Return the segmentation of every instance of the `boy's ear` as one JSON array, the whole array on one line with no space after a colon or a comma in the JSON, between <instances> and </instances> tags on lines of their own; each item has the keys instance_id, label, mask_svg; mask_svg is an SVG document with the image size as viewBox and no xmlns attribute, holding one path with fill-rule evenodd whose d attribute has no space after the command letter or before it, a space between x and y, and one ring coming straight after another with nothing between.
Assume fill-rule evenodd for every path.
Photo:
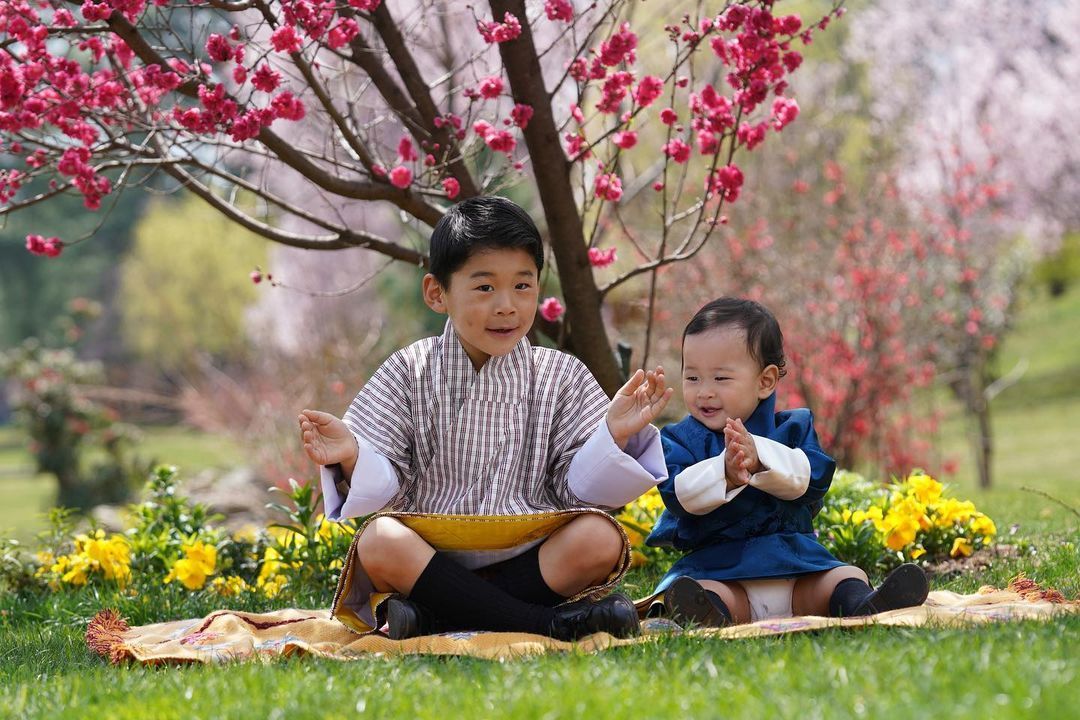
<instances>
[{"instance_id":1,"label":"boy's ear","mask_svg":"<svg viewBox=\"0 0 1080 720\"><path fill-rule=\"evenodd\" d=\"M445 298L445 290L433 274L428 273L423 277L422 284L422 293L425 303L433 310L439 313L447 313L447 308Z\"/></svg>"},{"instance_id":2,"label":"boy's ear","mask_svg":"<svg viewBox=\"0 0 1080 720\"><path fill-rule=\"evenodd\" d=\"M759 399L765 399L774 391L778 383L779 377L779 369L775 364L771 364L763 369L759 377Z\"/></svg>"}]
</instances>

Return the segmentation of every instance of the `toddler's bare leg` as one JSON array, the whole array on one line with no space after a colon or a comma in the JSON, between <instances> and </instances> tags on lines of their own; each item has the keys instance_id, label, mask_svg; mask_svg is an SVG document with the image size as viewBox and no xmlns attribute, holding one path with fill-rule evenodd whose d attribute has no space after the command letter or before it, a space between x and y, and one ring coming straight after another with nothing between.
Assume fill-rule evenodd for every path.
<instances>
[{"instance_id":1,"label":"toddler's bare leg","mask_svg":"<svg viewBox=\"0 0 1080 720\"><path fill-rule=\"evenodd\" d=\"M380 516L366 526L357 543L356 548L358 559L376 589L381 592L395 591L408 595L412 590L415 582L435 554L435 550L416 533L394 518Z\"/></svg>"},{"instance_id":2,"label":"toddler's bare leg","mask_svg":"<svg viewBox=\"0 0 1080 720\"><path fill-rule=\"evenodd\" d=\"M590 586L603 583L615 567L623 551L623 540L618 530L608 521L596 515L583 515L573 520L552 534L541 546L539 556L542 577L551 590L565 597L570 597Z\"/></svg>"},{"instance_id":3,"label":"toddler's bare leg","mask_svg":"<svg viewBox=\"0 0 1080 720\"><path fill-rule=\"evenodd\" d=\"M801 576L795 582L792 599L792 610L795 616L806 615L828 616L830 599L836 587L841 581L852 578L860 580L868 584L867 574L856 566L845 565L828 570Z\"/></svg>"},{"instance_id":4,"label":"toddler's bare leg","mask_svg":"<svg viewBox=\"0 0 1080 720\"><path fill-rule=\"evenodd\" d=\"M736 624L747 623L751 621L751 615L749 603L746 593L740 583L734 581L730 582L723 582L711 580L698 580L699 584L704 588L717 594L724 603L731 615L731 621Z\"/></svg>"}]
</instances>

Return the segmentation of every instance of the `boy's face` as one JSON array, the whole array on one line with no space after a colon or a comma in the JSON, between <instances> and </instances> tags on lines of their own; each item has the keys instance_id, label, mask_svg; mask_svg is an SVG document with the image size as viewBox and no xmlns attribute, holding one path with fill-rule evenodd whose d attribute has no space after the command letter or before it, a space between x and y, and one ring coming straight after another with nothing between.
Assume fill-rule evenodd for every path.
<instances>
[{"instance_id":1,"label":"boy's face","mask_svg":"<svg viewBox=\"0 0 1080 720\"><path fill-rule=\"evenodd\" d=\"M746 421L762 399L766 398L774 391L778 378L778 368L773 364L763 369L751 355L747 346L745 330L734 325L686 336L683 346L682 386L684 401L691 416L712 430L721 432L729 418Z\"/></svg>"},{"instance_id":2,"label":"boy's face","mask_svg":"<svg viewBox=\"0 0 1080 720\"><path fill-rule=\"evenodd\" d=\"M496 248L473 254L465 264L451 275L448 288L443 288L431 274L425 275L423 282L424 301L435 311L448 314L463 346L478 371L490 357L507 355L527 333L533 324L538 301L538 270L532 255L524 249Z\"/></svg>"}]
</instances>

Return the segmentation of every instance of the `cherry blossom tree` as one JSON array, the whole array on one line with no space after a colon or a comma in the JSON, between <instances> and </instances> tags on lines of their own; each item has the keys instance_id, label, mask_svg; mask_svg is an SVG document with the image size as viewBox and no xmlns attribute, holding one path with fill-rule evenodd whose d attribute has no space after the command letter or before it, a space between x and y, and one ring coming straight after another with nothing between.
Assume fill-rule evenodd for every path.
<instances>
[{"instance_id":1,"label":"cherry blossom tree","mask_svg":"<svg viewBox=\"0 0 1080 720\"><path fill-rule=\"evenodd\" d=\"M689 3L685 12L633 2L578 4L565 0L492 0L485 9L435 0L390 4L372 0L6 0L0 14L0 215L65 194L80 193L88 212L106 211L117 193L143 182L148 172L163 173L237 224L283 246L314 250L361 248L389 259L424 266L424 238L450 202L481 194L513 191L532 209L548 237L556 271L544 281L562 295L546 297L538 310L540 330L582 358L610 393L622 382L601 311L608 295L632 280L654 279L660 268L695 257L713 236L724 208L737 200L745 178L736 157L781 131L799 115L787 78L802 64L799 49L844 10L839 4L809 21L776 10L773 0L734 0L709 11ZM44 232L26 237L29 252L52 258L80 239L53 237ZM650 224L630 231L619 219L620 209L648 198ZM630 237L632 257L616 261L614 237ZM48 183L39 193L25 191L35 180ZM386 232L388 214L405 223Z\"/></svg>"}]
</instances>

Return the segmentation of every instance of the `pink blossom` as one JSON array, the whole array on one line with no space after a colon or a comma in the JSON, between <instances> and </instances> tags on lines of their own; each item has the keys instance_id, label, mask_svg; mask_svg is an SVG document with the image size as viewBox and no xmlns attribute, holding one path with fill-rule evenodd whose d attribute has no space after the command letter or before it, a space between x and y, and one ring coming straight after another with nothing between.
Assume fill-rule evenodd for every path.
<instances>
[{"instance_id":1,"label":"pink blossom","mask_svg":"<svg viewBox=\"0 0 1080 720\"><path fill-rule=\"evenodd\" d=\"M233 49L225 37L215 33L211 33L206 43L206 51L210 58L219 62L225 62L232 59Z\"/></svg>"},{"instance_id":2,"label":"pink blossom","mask_svg":"<svg viewBox=\"0 0 1080 720\"><path fill-rule=\"evenodd\" d=\"M632 64L636 61L635 52L637 45L637 35L630 30L629 23L624 22L617 33L613 34L610 39L602 43L599 58L601 63L606 66L611 67L624 62Z\"/></svg>"},{"instance_id":3,"label":"pink blossom","mask_svg":"<svg viewBox=\"0 0 1080 720\"><path fill-rule=\"evenodd\" d=\"M673 125L678 121L678 117L675 111L671 108L666 108L661 111L660 116L661 121L666 125Z\"/></svg>"},{"instance_id":4,"label":"pink blossom","mask_svg":"<svg viewBox=\"0 0 1080 720\"><path fill-rule=\"evenodd\" d=\"M617 202L622 196L623 191L620 178L616 175L612 173L610 174L601 174L596 177L594 184L594 193L596 197L613 202Z\"/></svg>"},{"instance_id":5,"label":"pink blossom","mask_svg":"<svg viewBox=\"0 0 1080 720\"><path fill-rule=\"evenodd\" d=\"M509 131L502 130L488 132L483 138L488 147L497 152L511 153L516 148L516 140Z\"/></svg>"},{"instance_id":6,"label":"pink blossom","mask_svg":"<svg viewBox=\"0 0 1080 720\"><path fill-rule=\"evenodd\" d=\"M373 12L377 9L381 2L381 0L348 0L348 4L354 8L366 12Z\"/></svg>"},{"instance_id":7,"label":"pink blossom","mask_svg":"<svg viewBox=\"0 0 1080 720\"><path fill-rule=\"evenodd\" d=\"M533 109L530 105L517 103L511 112L511 117L515 126L525 129L534 113Z\"/></svg>"},{"instance_id":8,"label":"pink blossom","mask_svg":"<svg viewBox=\"0 0 1080 720\"><path fill-rule=\"evenodd\" d=\"M273 70L267 63L262 63L255 71L252 77L252 85L258 90L269 93L277 88L281 80L280 74Z\"/></svg>"},{"instance_id":9,"label":"pink blossom","mask_svg":"<svg viewBox=\"0 0 1080 720\"><path fill-rule=\"evenodd\" d=\"M634 98L638 105L642 107L647 107L653 103L661 94L663 90L663 82L660 77L650 76L645 76L639 83L635 91Z\"/></svg>"},{"instance_id":10,"label":"pink blossom","mask_svg":"<svg viewBox=\"0 0 1080 720\"><path fill-rule=\"evenodd\" d=\"M686 163L690 156L691 150L689 145L679 138L674 138L663 146L663 150L666 156L671 157L676 163Z\"/></svg>"},{"instance_id":11,"label":"pink blossom","mask_svg":"<svg viewBox=\"0 0 1080 720\"><path fill-rule=\"evenodd\" d=\"M478 21L477 28L484 40L489 44L506 42L517 38L521 33L521 25L519 19L509 12L504 12L503 23Z\"/></svg>"},{"instance_id":12,"label":"pink blossom","mask_svg":"<svg viewBox=\"0 0 1080 720\"><path fill-rule=\"evenodd\" d=\"M652 187L654 191L659 192L664 189L665 185L662 181L657 181L653 183Z\"/></svg>"},{"instance_id":13,"label":"pink blossom","mask_svg":"<svg viewBox=\"0 0 1080 720\"><path fill-rule=\"evenodd\" d=\"M614 134L613 139L614 144L623 149L629 149L633 147L637 144L637 133L633 131L619 131Z\"/></svg>"},{"instance_id":14,"label":"pink blossom","mask_svg":"<svg viewBox=\"0 0 1080 720\"><path fill-rule=\"evenodd\" d=\"M327 39L327 43L330 48L335 49L342 47L348 44L359 34L360 30L358 23L351 18L344 18L329 33Z\"/></svg>"},{"instance_id":15,"label":"pink blossom","mask_svg":"<svg viewBox=\"0 0 1080 720\"><path fill-rule=\"evenodd\" d=\"M303 103L290 92L283 92L274 98L271 103L271 108L275 117L287 120L297 121L303 119L306 113Z\"/></svg>"},{"instance_id":16,"label":"pink blossom","mask_svg":"<svg viewBox=\"0 0 1080 720\"><path fill-rule=\"evenodd\" d=\"M43 256L51 258L59 256L62 252L63 242L56 237L45 238L40 235L26 235L26 249L34 255Z\"/></svg>"},{"instance_id":17,"label":"pink blossom","mask_svg":"<svg viewBox=\"0 0 1080 720\"><path fill-rule=\"evenodd\" d=\"M629 88L633 81L633 74L624 70L609 75L603 84L601 101L597 105L597 109L603 113L613 113L618 111L620 105L627 94Z\"/></svg>"},{"instance_id":18,"label":"pink blossom","mask_svg":"<svg viewBox=\"0 0 1080 720\"><path fill-rule=\"evenodd\" d=\"M767 127L765 123L760 123L756 125L751 125L744 123L738 128L737 135L739 141L745 144L747 150L752 150L764 140Z\"/></svg>"},{"instance_id":19,"label":"pink blossom","mask_svg":"<svg viewBox=\"0 0 1080 720\"><path fill-rule=\"evenodd\" d=\"M484 79L480 84L479 91L481 96L488 99L495 99L499 97L503 90L504 86L503 80L497 76L492 76Z\"/></svg>"},{"instance_id":20,"label":"pink blossom","mask_svg":"<svg viewBox=\"0 0 1080 720\"><path fill-rule=\"evenodd\" d=\"M616 248L613 247L605 249L594 247L588 250L588 256L590 264L594 267L599 268L603 268L613 264L616 260Z\"/></svg>"},{"instance_id":21,"label":"pink blossom","mask_svg":"<svg viewBox=\"0 0 1080 720\"><path fill-rule=\"evenodd\" d=\"M405 162L410 162L418 159L418 155L414 147L411 139L407 136L402 136L399 142L397 150L399 157Z\"/></svg>"},{"instance_id":22,"label":"pink blossom","mask_svg":"<svg viewBox=\"0 0 1080 720\"><path fill-rule=\"evenodd\" d=\"M743 172L734 164L730 164L713 172L707 187L710 192L718 192L729 201L734 202L737 198L744 181Z\"/></svg>"},{"instance_id":23,"label":"pink blossom","mask_svg":"<svg viewBox=\"0 0 1080 720\"><path fill-rule=\"evenodd\" d=\"M301 49L302 43L301 39L297 34L295 28L291 26L283 26L276 29L270 38L271 44L275 51L291 53L297 52Z\"/></svg>"},{"instance_id":24,"label":"pink blossom","mask_svg":"<svg viewBox=\"0 0 1080 720\"><path fill-rule=\"evenodd\" d=\"M572 22L574 15L573 5L567 0L546 0L544 6L546 16L550 20L560 20L566 22Z\"/></svg>"},{"instance_id":25,"label":"pink blossom","mask_svg":"<svg viewBox=\"0 0 1080 720\"><path fill-rule=\"evenodd\" d=\"M257 269L252 271L249 275L250 279L254 284L258 284L262 282L263 278L263 274Z\"/></svg>"},{"instance_id":26,"label":"pink blossom","mask_svg":"<svg viewBox=\"0 0 1080 720\"><path fill-rule=\"evenodd\" d=\"M442 186L447 197L447 198L452 200L456 198L460 192L460 183L456 178L448 177L442 180Z\"/></svg>"},{"instance_id":27,"label":"pink blossom","mask_svg":"<svg viewBox=\"0 0 1080 720\"><path fill-rule=\"evenodd\" d=\"M772 122L773 126L777 131L781 131L785 126L796 119L799 113L799 107L797 103L794 99L779 97L774 102L772 108Z\"/></svg>"},{"instance_id":28,"label":"pink blossom","mask_svg":"<svg viewBox=\"0 0 1080 720\"><path fill-rule=\"evenodd\" d=\"M555 297L548 297L541 302L540 307L540 313L543 318L549 322L554 322L561 318L565 312L565 308L561 302Z\"/></svg>"},{"instance_id":29,"label":"pink blossom","mask_svg":"<svg viewBox=\"0 0 1080 720\"><path fill-rule=\"evenodd\" d=\"M399 165L390 170L389 177L391 184L401 189L407 188L411 184L413 177L412 172L409 168Z\"/></svg>"},{"instance_id":30,"label":"pink blossom","mask_svg":"<svg viewBox=\"0 0 1080 720\"><path fill-rule=\"evenodd\" d=\"M380 164L374 164L371 168L371 173L376 177L382 178L386 177L387 173L385 167Z\"/></svg>"},{"instance_id":31,"label":"pink blossom","mask_svg":"<svg viewBox=\"0 0 1080 720\"><path fill-rule=\"evenodd\" d=\"M568 156L571 160L585 159L591 156L591 151L586 149L586 143L584 137L579 133L567 133L564 137L566 144L566 149Z\"/></svg>"},{"instance_id":32,"label":"pink blossom","mask_svg":"<svg viewBox=\"0 0 1080 720\"><path fill-rule=\"evenodd\" d=\"M584 116L580 107L574 103L570 103L570 111L572 118L580 124L584 123Z\"/></svg>"}]
</instances>

